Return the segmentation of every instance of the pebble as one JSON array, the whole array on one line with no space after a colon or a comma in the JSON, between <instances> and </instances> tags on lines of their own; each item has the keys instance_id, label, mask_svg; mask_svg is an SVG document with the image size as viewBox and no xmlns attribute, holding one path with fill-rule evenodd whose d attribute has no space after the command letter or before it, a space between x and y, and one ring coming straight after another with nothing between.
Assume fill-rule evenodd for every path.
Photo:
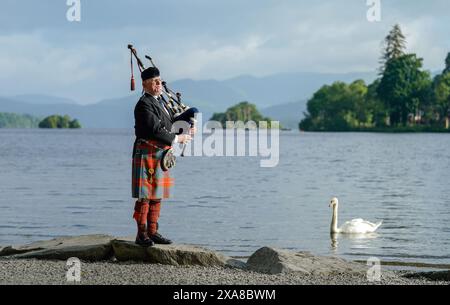
<instances>
[{"instance_id":1,"label":"pebble","mask_svg":"<svg viewBox=\"0 0 450 305\"><path fill-rule=\"evenodd\" d=\"M150 285L176 285L180 284L189 285L296 285L360 285L371 284L394 285L438 285L443 284L448 286L449 282L430 281L423 278L406 278L402 276L408 273L404 271L395 271L395 276L384 277L382 273L380 282L369 282L364 275L336 274L332 276L322 277L313 275L289 274L281 274L271 275L225 267L176 266L130 262L105 261L101 262L85 262L81 261L81 279L80 284L91 285L131 284ZM17 284L74 284L65 280L68 268L65 261L0 258L0 285Z\"/></svg>"}]
</instances>

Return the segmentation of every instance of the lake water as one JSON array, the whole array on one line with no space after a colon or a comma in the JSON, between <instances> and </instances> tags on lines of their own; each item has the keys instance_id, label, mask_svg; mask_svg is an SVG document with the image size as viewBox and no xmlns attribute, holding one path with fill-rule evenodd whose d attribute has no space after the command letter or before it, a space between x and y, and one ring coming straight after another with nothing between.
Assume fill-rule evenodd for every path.
<instances>
[{"instance_id":1,"label":"lake water","mask_svg":"<svg viewBox=\"0 0 450 305\"><path fill-rule=\"evenodd\" d=\"M233 256L247 256L260 247L268 245L297 250L306 250L316 254L335 255L349 259L365 260L372 256L388 261L417 262L440 264L450 264L450 134L309 133L287 132L280 136L280 158L278 166L273 168L261 168L259 157L179 157L173 173L176 179L174 198L164 202L160 222L160 231L178 243L192 243L212 248ZM60 236L99 233L123 236L135 235L135 224L132 215L134 203L130 197L131 151L134 138L132 130L28 130L0 129L0 245L18 244ZM368 236L338 236L336 241L330 240L331 211L327 204L333 195L340 199L339 214L340 223L353 218L363 218L371 221L384 220L377 234Z\"/></svg>"}]
</instances>

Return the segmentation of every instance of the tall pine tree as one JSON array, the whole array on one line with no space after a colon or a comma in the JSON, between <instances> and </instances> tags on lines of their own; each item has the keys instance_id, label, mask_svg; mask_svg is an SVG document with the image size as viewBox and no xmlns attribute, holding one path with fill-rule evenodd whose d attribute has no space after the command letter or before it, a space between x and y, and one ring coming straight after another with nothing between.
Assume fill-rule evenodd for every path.
<instances>
[{"instance_id":1,"label":"tall pine tree","mask_svg":"<svg viewBox=\"0 0 450 305\"><path fill-rule=\"evenodd\" d=\"M382 56L380 60L381 67L380 68L380 76L384 71L388 62L393 59L396 59L404 55L405 55L406 44L406 40L401 30L400 25L396 24L385 38L383 45L383 52Z\"/></svg>"},{"instance_id":2,"label":"tall pine tree","mask_svg":"<svg viewBox=\"0 0 450 305\"><path fill-rule=\"evenodd\" d=\"M445 62L446 66L442 74L450 73L450 51L447 55Z\"/></svg>"}]
</instances>

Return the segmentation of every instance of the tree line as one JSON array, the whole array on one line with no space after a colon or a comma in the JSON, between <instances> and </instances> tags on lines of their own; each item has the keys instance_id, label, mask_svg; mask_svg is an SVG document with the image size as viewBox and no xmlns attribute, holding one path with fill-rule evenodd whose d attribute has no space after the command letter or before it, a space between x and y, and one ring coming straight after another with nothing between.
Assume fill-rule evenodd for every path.
<instances>
[{"instance_id":1,"label":"tree line","mask_svg":"<svg viewBox=\"0 0 450 305\"><path fill-rule=\"evenodd\" d=\"M0 111L0 128L37 128L40 121L41 120L37 118L30 115L25 114L7 113L1 113Z\"/></svg>"},{"instance_id":2,"label":"tree line","mask_svg":"<svg viewBox=\"0 0 450 305\"><path fill-rule=\"evenodd\" d=\"M27 114L5 113L0 113L0 128L65 128L81 128L81 124L75 119L72 120L68 115L63 116L57 115L52 115L42 119Z\"/></svg>"},{"instance_id":3,"label":"tree line","mask_svg":"<svg viewBox=\"0 0 450 305\"><path fill-rule=\"evenodd\" d=\"M386 37L380 62L379 76L375 81L368 85L362 80L356 80L349 84L342 82L335 82L330 85L324 85L307 101L307 111L304 118L299 124L299 129L307 131L331 131L412 129L413 130L447 130L449 126L450 104L450 51L445 60L445 67L442 72L432 77L429 71L423 71L423 59L414 54L405 54L406 40L399 25L395 25Z\"/></svg>"}]
</instances>

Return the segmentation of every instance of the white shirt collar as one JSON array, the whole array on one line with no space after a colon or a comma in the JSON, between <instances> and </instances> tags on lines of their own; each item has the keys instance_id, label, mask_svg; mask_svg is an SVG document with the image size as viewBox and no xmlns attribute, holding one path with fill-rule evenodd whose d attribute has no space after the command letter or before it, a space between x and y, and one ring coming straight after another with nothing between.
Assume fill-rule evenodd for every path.
<instances>
[{"instance_id":1,"label":"white shirt collar","mask_svg":"<svg viewBox=\"0 0 450 305\"><path fill-rule=\"evenodd\" d=\"M145 91L144 90L145 94L147 94L151 96L157 100L159 99L157 98L161 97L157 95L155 96L154 96L149 93Z\"/></svg>"}]
</instances>

